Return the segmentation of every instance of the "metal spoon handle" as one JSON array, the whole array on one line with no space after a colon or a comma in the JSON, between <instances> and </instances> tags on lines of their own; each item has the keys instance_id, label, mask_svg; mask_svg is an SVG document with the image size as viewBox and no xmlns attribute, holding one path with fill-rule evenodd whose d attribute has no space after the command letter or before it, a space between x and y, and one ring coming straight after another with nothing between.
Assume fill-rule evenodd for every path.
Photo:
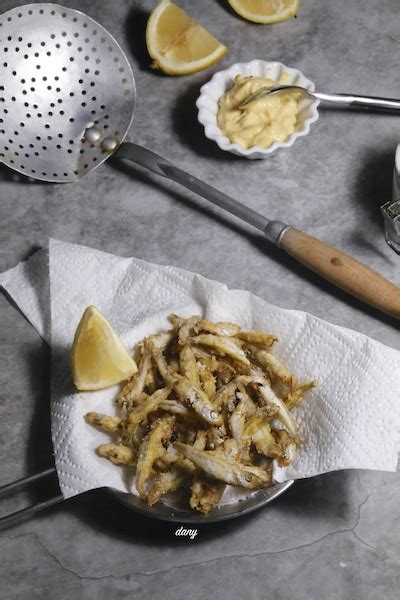
<instances>
[{"instance_id":1,"label":"metal spoon handle","mask_svg":"<svg viewBox=\"0 0 400 600\"><path fill-rule=\"evenodd\" d=\"M400 111L400 100L398 99L356 95L352 94L312 92L300 86L294 85L279 85L272 87L264 87L247 97L245 101L240 104L239 108L243 108L252 102L267 96L271 96L282 92L295 91L301 92L311 97L319 100L325 103L338 106L342 108L353 108L360 109L395 113Z\"/></svg>"},{"instance_id":2,"label":"metal spoon handle","mask_svg":"<svg viewBox=\"0 0 400 600\"><path fill-rule=\"evenodd\" d=\"M400 100L396 99L367 96L348 94L341 94L327 93L313 92L313 95L318 99L326 103L338 105L344 107L356 108L373 109L379 111L400 111Z\"/></svg>"}]
</instances>

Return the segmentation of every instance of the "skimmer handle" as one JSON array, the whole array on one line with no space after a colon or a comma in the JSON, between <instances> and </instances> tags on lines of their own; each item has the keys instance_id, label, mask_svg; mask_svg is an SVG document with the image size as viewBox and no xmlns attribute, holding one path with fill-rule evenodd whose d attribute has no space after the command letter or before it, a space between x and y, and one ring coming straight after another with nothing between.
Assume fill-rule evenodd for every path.
<instances>
[{"instance_id":1,"label":"skimmer handle","mask_svg":"<svg viewBox=\"0 0 400 600\"><path fill-rule=\"evenodd\" d=\"M117 150L116 157L130 160L193 191L209 201L262 231L266 238L318 274L359 299L395 317L400 319L400 289L370 268L327 244L279 221L271 221L256 211L221 192L208 184L185 172L157 154L133 143L125 143Z\"/></svg>"},{"instance_id":2,"label":"skimmer handle","mask_svg":"<svg viewBox=\"0 0 400 600\"><path fill-rule=\"evenodd\" d=\"M400 320L400 288L367 266L346 254L320 240L292 227L288 227L283 233L279 242L279 247L300 262L329 281L350 294L368 304Z\"/></svg>"},{"instance_id":3,"label":"skimmer handle","mask_svg":"<svg viewBox=\"0 0 400 600\"><path fill-rule=\"evenodd\" d=\"M38 512L63 501L65 497L61 494L42 502L41 502L21 510L9 514L1 518L0 519L0 530L20 522L29 518ZM52 467L41 472L35 474L15 481L0 487L0 498L16 492L41 479L56 473L55 467Z\"/></svg>"}]
</instances>

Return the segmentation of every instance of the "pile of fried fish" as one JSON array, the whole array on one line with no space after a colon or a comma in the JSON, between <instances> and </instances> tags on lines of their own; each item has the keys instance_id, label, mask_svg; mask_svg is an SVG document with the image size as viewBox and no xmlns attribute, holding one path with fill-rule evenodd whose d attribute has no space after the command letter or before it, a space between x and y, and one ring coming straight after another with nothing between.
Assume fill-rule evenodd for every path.
<instances>
[{"instance_id":1,"label":"pile of fried fish","mask_svg":"<svg viewBox=\"0 0 400 600\"><path fill-rule=\"evenodd\" d=\"M138 372L129 380L117 397L118 417L89 412L85 417L88 423L112 435L115 441L97 447L97 453L117 465L125 465L136 470L135 482L138 493L149 505L153 505L169 493L182 488L189 497L190 507L206 514L219 503L227 484L251 490L272 484L272 460L284 467L290 463L300 442L291 411L314 385L313 381L299 382L270 350L278 338L268 333L242 330L238 325L227 322L212 323L196 315L186 319L171 314L172 330L148 336L137 347Z\"/></svg>"}]
</instances>

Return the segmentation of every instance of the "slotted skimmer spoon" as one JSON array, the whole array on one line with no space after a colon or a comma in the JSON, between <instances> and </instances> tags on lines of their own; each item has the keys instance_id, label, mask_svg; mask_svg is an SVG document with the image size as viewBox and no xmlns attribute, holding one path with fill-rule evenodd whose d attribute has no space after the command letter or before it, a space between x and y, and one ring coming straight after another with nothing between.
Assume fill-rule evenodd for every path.
<instances>
[{"instance_id":1,"label":"slotted skimmer spoon","mask_svg":"<svg viewBox=\"0 0 400 600\"><path fill-rule=\"evenodd\" d=\"M85 14L55 4L39 3L14 8L0 17L0 116L0 161L24 175L48 182L74 182L96 168L111 155L132 161L191 190L263 232L265 237L321 276L365 302L395 317L400 319L400 289L363 264L323 242L279 221L267 218L180 169L158 155L133 143L124 142L132 121L136 95L134 76L126 56L112 36L100 25Z\"/></svg>"}]
</instances>

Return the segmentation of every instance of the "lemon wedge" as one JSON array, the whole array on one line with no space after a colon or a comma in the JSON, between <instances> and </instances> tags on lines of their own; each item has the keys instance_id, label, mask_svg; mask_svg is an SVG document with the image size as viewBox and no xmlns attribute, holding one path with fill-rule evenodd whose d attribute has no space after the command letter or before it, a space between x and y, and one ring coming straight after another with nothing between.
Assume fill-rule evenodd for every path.
<instances>
[{"instance_id":1,"label":"lemon wedge","mask_svg":"<svg viewBox=\"0 0 400 600\"><path fill-rule=\"evenodd\" d=\"M210 66L220 59L228 49L223 45L204 28L179 7L168 0L161 0L151 13L147 23L146 36L147 49L154 62L152 66L160 69L165 73L172 75L182 75L200 71Z\"/></svg>"},{"instance_id":2,"label":"lemon wedge","mask_svg":"<svg viewBox=\"0 0 400 600\"><path fill-rule=\"evenodd\" d=\"M295 16L299 7L299 0L227 0L234 11L247 20L258 23L267 24L277 23L291 18Z\"/></svg>"},{"instance_id":3,"label":"lemon wedge","mask_svg":"<svg viewBox=\"0 0 400 600\"><path fill-rule=\"evenodd\" d=\"M119 337L110 324L95 306L88 306L84 312L76 331L71 354L73 379L78 390L96 390L105 388L130 378L137 370L137 365L124 346Z\"/></svg>"}]
</instances>

